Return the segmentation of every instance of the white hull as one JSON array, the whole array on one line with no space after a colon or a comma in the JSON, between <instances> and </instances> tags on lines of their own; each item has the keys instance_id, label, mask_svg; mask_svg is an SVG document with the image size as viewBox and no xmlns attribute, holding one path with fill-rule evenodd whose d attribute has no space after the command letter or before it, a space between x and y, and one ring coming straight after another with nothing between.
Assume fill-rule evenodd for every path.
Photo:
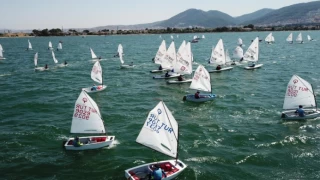
<instances>
[{"instance_id":1,"label":"white hull","mask_svg":"<svg viewBox=\"0 0 320 180\"><path fill-rule=\"evenodd\" d=\"M152 70L149 72L154 73L160 73L168 71L170 71L170 69L164 69L160 70Z\"/></svg>"},{"instance_id":2,"label":"white hull","mask_svg":"<svg viewBox=\"0 0 320 180\"><path fill-rule=\"evenodd\" d=\"M295 111L297 110L291 110L282 112L281 118L284 120L302 120L311 119L315 118L320 117L320 111L319 111L315 109L305 109L304 112L305 110L305 115L304 117L300 117L297 112L296 114Z\"/></svg>"},{"instance_id":3,"label":"white hull","mask_svg":"<svg viewBox=\"0 0 320 180\"><path fill-rule=\"evenodd\" d=\"M249 66L245 67L245 69L250 70L259 68L263 66L263 64L258 64L253 67L251 67Z\"/></svg>"},{"instance_id":4,"label":"white hull","mask_svg":"<svg viewBox=\"0 0 320 180\"><path fill-rule=\"evenodd\" d=\"M222 68L219 70L215 70L207 71L210 73L215 73L225 71L231 70L234 68L232 67L224 67L226 68Z\"/></svg>"},{"instance_id":5,"label":"white hull","mask_svg":"<svg viewBox=\"0 0 320 180\"><path fill-rule=\"evenodd\" d=\"M115 138L115 136L90 136L86 137L79 137L80 142L84 144L76 148L73 144L74 138L69 138L67 142L64 145L65 149L68 150L85 150L96 149L110 146L113 142Z\"/></svg>"},{"instance_id":6,"label":"white hull","mask_svg":"<svg viewBox=\"0 0 320 180\"><path fill-rule=\"evenodd\" d=\"M1 57L0 56L0 60L3 60L7 58Z\"/></svg>"},{"instance_id":7,"label":"white hull","mask_svg":"<svg viewBox=\"0 0 320 180\"><path fill-rule=\"evenodd\" d=\"M172 80L166 82L169 84L178 84L187 83L191 83L192 81L192 79L188 79L186 80L181 81L177 80Z\"/></svg>"},{"instance_id":8,"label":"white hull","mask_svg":"<svg viewBox=\"0 0 320 180\"><path fill-rule=\"evenodd\" d=\"M177 73L173 74L172 74L168 77L167 77L164 75L162 75L154 76L153 79L165 79L176 78L180 76L180 74L175 74Z\"/></svg>"},{"instance_id":9,"label":"white hull","mask_svg":"<svg viewBox=\"0 0 320 180\"><path fill-rule=\"evenodd\" d=\"M125 175L126 179L135 180L139 180L148 179L150 174L152 173L152 169L153 165L158 164L163 171L164 169L164 171L167 176L166 178L163 176L162 180L170 180L176 178L182 171L186 169L187 165L186 165L181 161L179 160L178 159L176 164L176 160L165 160L167 161L154 162L138 166L125 170Z\"/></svg>"},{"instance_id":10,"label":"white hull","mask_svg":"<svg viewBox=\"0 0 320 180\"><path fill-rule=\"evenodd\" d=\"M97 90L93 90L93 92L91 89L92 87L85 88L81 89L85 91L88 93L94 93L102 91L106 89L108 87L105 85L98 85L100 86L96 86L98 87Z\"/></svg>"},{"instance_id":11,"label":"white hull","mask_svg":"<svg viewBox=\"0 0 320 180\"><path fill-rule=\"evenodd\" d=\"M56 66L61 67L65 67L69 65L67 64L65 64L63 63Z\"/></svg>"},{"instance_id":12,"label":"white hull","mask_svg":"<svg viewBox=\"0 0 320 180\"><path fill-rule=\"evenodd\" d=\"M37 67L36 66L35 71L44 71L49 70L49 68L45 69L44 67Z\"/></svg>"},{"instance_id":13,"label":"white hull","mask_svg":"<svg viewBox=\"0 0 320 180\"><path fill-rule=\"evenodd\" d=\"M183 99L184 100L192 102L202 102L211 101L215 99L216 95L212 94L200 94L200 98L198 99L196 99L194 93L193 95L191 94L184 96Z\"/></svg>"},{"instance_id":14,"label":"white hull","mask_svg":"<svg viewBox=\"0 0 320 180\"><path fill-rule=\"evenodd\" d=\"M121 67L119 68L124 69L130 69L135 67L135 65L123 65L125 64L119 66Z\"/></svg>"}]
</instances>

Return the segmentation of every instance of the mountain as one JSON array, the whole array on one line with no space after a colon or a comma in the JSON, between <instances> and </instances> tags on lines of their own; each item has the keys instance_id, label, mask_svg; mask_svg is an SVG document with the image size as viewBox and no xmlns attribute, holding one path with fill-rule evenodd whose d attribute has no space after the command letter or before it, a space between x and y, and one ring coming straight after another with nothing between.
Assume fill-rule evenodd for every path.
<instances>
[{"instance_id":1,"label":"mountain","mask_svg":"<svg viewBox=\"0 0 320 180\"><path fill-rule=\"evenodd\" d=\"M247 21L251 21L264 16L269 13L275 10L271 9L265 8L260 10L259 10L252 13L243 15L238 17L235 17L235 19L238 25L239 24L240 24Z\"/></svg>"},{"instance_id":2,"label":"mountain","mask_svg":"<svg viewBox=\"0 0 320 180\"><path fill-rule=\"evenodd\" d=\"M249 21L244 22L243 24L265 25L276 25L297 24L319 23L320 23L320 1L314 1L316 2L302 3L293 5L281 8L277 10L275 10L259 18Z\"/></svg>"},{"instance_id":3,"label":"mountain","mask_svg":"<svg viewBox=\"0 0 320 180\"><path fill-rule=\"evenodd\" d=\"M210 27L214 28L215 27L219 27L231 25L235 25L235 19L229 15L219 11L214 10L208 11L206 12L201 10L195 9L189 9L185 11L174 16L167 20L165 20L156 25L166 27L187 27L191 26L206 27Z\"/></svg>"}]
</instances>

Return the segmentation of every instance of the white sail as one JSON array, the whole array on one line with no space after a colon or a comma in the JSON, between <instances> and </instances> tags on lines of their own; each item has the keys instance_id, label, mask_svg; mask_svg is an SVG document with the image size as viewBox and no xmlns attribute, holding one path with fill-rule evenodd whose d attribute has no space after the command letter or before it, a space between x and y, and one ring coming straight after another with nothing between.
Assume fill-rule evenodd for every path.
<instances>
[{"instance_id":1,"label":"white sail","mask_svg":"<svg viewBox=\"0 0 320 180\"><path fill-rule=\"evenodd\" d=\"M297 35L296 41L301 42L303 41L302 34L300 32L298 36Z\"/></svg>"},{"instance_id":2,"label":"white sail","mask_svg":"<svg viewBox=\"0 0 320 180\"><path fill-rule=\"evenodd\" d=\"M157 64L161 64L166 54L166 45L165 40L163 40L160 46L159 47L159 48L156 55L154 59L154 62Z\"/></svg>"},{"instance_id":3,"label":"white sail","mask_svg":"<svg viewBox=\"0 0 320 180\"><path fill-rule=\"evenodd\" d=\"M72 121L71 129L70 133L87 133L85 134L91 133L89 134L105 133L105 129L102 118L101 117L100 111L97 105L93 99L84 91L82 91L79 96L75 104L75 106Z\"/></svg>"},{"instance_id":4,"label":"white sail","mask_svg":"<svg viewBox=\"0 0 320 180\"><path fill-rule=\"evenodd\" d=\"M202 39L205 39L205 37L206 36L202 35Z\"/></svg>"},{"instance_id":5,"label":"white sail","mask_svg":"<svg viewBox=\"0 0 320 180\"><path fill-rule=\"evenodd\" d=\"M161 34L160 36L159 34L159 38L162 38Z\"/></svg>"},{"instance_id":6,"label":"white sail","mask_svg":"<svg viewBox=\"0 0 320 180\"><path fill-rule=\"evenodd\" d=\"M173 41L174 38L171 34L171 38Z\"/></svg>"},{"instance_id":7,"label":"white sail","mask_svg":"<svg viewBox=\"0 0 320 180\"><path fill-rule=\"evenodd\" d=\"M57 49L61 49L60 50L62 49L62 44L63 43L59 42Z\"/></svg>"},{"instance_id":8,"label":"white sail","mask_svg":"<svg viewBox=\"0 0 320 180\"><path fill-rule=\"evenodd\" d=\"M273 35L271 38L271 42L275 42L275 39Z\"/></svg>"},{"instance_id":9,"label":"white sail","mask_svg":"<svg viewBox=\"0 0 320 180\"><path fill-rule=\"evenodd\" d=\"M58 63L58 61L55 56L54 52L52 50L52 56L55 63Z\"/></svg>"},{"instance_id":10,"label":"white sail","mask_svg":"<svg viewBox=\"0 0 320 180\"><path fill-rule=\"evenodd\" d=\"M192 80L192 82L190 86L190 89L200 90L202 91L211 92L211 88L210 75L206 69L201 65L200 64L194 73L194 76Z\"/></svg>"},{"instance_id":11,"label":"white sail","mask_svg":"<svg viewBox=\"0 0 320 180\"><path fill-rule=\"evenodd\" d=\"M174 72L181 74L191 74L192 72L192 58L191 47L191 43L189 42L185 45L183 44L181 45L177 54L177 60L174 66ZM181 49L181 46L183 46L183 49ZM186 41L182 42L185 43L185 42Z\"/></svg>"},{"instance_id":12,"label":"white sail","mask_svg":"<svg viewBox=\"0 0 320 180\"><path fill-rule=\"evenodd\" d=\"M197 39L198 38L195 34L193 38L193 39Z\"/></svg>"},{"instance_id":13,"label":"white sail","mask_svg":"<svg viewBox=\"0 0 320 180\"><path fill-rule=\"evenodd\" d=\"M244 60L249 61L255 62L258 61L259 53L259 41L258 36L251 44L248 49L244 55Z\"/></svg>"},{"instance_id":14,"label":"white sail","mask_svg":"<svg viewBox=\"0 0 320 180\"><path fill-rule=\"evenodd\" d=\"M293 41L293 35L294 34L290 33L286 40L286 41L291 42Z\"/></svg>"},{"instance_id":15,"label":"white sail","mask_svg":"<svg viewBox=\"0 0 320 180\"><path fill-rule=\"evenodd\" d=\"M243 58L243 49L239 46L237 46L233 52L233 57L235 58L239 58L239 59Z\"/></svg>"},{"instance_id":16,"label":"white sail","mask_svg":"<svg viewBox=\"0 0 320 180\"><path fill-rule=\"evenodd\" d=\"M181 58L182 53L184 53L186 45L186 41L184 40L180 46L176 55L178 60L180 58Z\"/></svg>"},{"instance_id":17,"label":"white sail","mask_svg":"<svg viewBox=\"0 0 320 180\"><path fill-rule=\"evenodd\" d=\"M92 59L97 59L97 56L96 55L90 47L90 51L91 53Z\"/></svg>"},{"instance_id":18,"label":"white sail","mask_svg":"<svg viewBox=\"0 0 320 180\"><path fill-rule=\"evenodd\" d=\"M176 62L176 55L175 44L173 40L169 47L163 60L161 64L163 68L169 69L173 68L173 66Z\"/></svg>"},{"instance_id":19,"label":"white sail","mask_svg":"<svg viewBox=\"0 0 320 180\"><path fill-rule=\"evenodd\" d=\"M315 107L316 107L316 103L315 98L313 91L312 86L310 83L296 75L293 75L287 86L283 107L283 109L287 110L290 109L297 109L299 105L301 105L306 108Z\"/></svg>"},{"instance_id":20,"label":"white sail","mask_svg":"<svg viewBox=\"0 0 320 180\"><path fill-rule=\"evenodd\" d=\"M309 41L313 40L312 39L310 35L307 35L308 42Z\"/></svg>"},{"instance_id":21,"label":"white sail","mask_svg":"<svg viewBox=\"0 0 320 180\"><path fill-rule=\"evenodd\" d=\"M91 73L91 76L92 80L93 80L98 83L102 84L103 80L102 79L102 69L100 64L98 60L93 66Z\"/></svg>"},{"instance_id":22,"label":"white sail","mask_svg":"<svg viewBox=\"0 0 320 180\"><path fill-rule=\"evenodd\" d=\"M223 65L225 64L225 58L226 60L225 53L222 39L220 39L217 44L215 48L212 51L211 57L210 60L210 64L214 64Z\"/></svg>"},{"instance_id":23,"label":"white sail","mask_svg":"<svg viewBox=\"0 0 320 180\"><path fill-rule=\"evenodd\" d=\"M38 57L38 53L39 52L35 53L34 58L34 63L36 67L37 65ZM0 53L2 53L1 50Z\"/></svg>"},{"instance_id":24,"label":"white sail","mask_svg":"<svg viewBox=\"0 0 320 180\"><path fill-rule=\"evenodd\" d=\"M124 64L123 55L123 48L121 44L119 44L118 47L118 51L119 57L121 64Z\"/></svg>"},{"instance_id":25,"label":"white sail","mask_svg":"<svg viewBox=\"0 0 320 180\"><path fill-rule=\"evenodd\" d=\"M3 56L3 51L0 51L0 58L4 57Z\"/></svg>"},{"instance_id":26,"label":"white sail","mask_svg":"<svg viewBox=\"0 0 320 180\"><path fill-rule=\"evenodd\" d=\"M266 36L265 41L269 43L272 42L272 33L269 33L267 37Z\"/></svg>"},{"instance_id":27,"label":"white sail","mask_svg":"<svg viewBox=\"0 0 320 180\"><path fill-rule=\"evenodd\" d=\"M136 142L160 152L169 156L175 158L177 157L178 145L178 124L170 111L164 103L164 102L160 101L157 106L150 111L146 120L136 140Z\"/></svg>"},{"instance_id":28,"label":"white sail","mask_svg":"<svg viewBox=\"0 0 320 180\"><path fill-rule=\"evenodd\" d=\"M1 44L0 45L0 50L2 53L3 49L3 48Z\"/></svg>"},{"instance_id":29,"label":"white sail","mask_svg":"<svg viewBox=\"0 0 320 180\"><path fill-rule=\"evenodd\" d=\"M243 43L243 42L241 38L238 38L238 41L237 43L240 47Z\"/></svg>"},{"instance_id":30,"label":"white sail","mask_svg":"<svg viewBox=\"0 0 320 180\"><path fill-rule=\"evenodd\" d=\"M50 40L49 43L49 45L48 45L50 49L52 48L52 44Z\"/></svg>"},{"instance_id":31,"label":"white sail","mask_svg":"<svg viewBox=\"0 0 320 180\"><path fill-rule=\"evenodd\" d=\"M31 51L32 47L31 42L28 40L28 49L30 49Z\"/></svg>"}]
</instances>

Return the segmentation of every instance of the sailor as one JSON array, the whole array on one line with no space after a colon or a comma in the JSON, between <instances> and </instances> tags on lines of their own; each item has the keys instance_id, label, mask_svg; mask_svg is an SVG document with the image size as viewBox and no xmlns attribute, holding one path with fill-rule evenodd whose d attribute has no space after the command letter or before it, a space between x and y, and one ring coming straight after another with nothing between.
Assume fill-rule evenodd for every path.
<instances>
[{"instance_id":1,"label":"sailor","mask_svg":"<svg viewBox=\"0 0 320 180\"><path fill-rule=\"evenodd\" d=\"M301 105L299 105L299 108L294 112L296 113L300 116L298 117L304 117L305 115L305 111L303 110L303 106Z\"/></svg>"}]
</instances>

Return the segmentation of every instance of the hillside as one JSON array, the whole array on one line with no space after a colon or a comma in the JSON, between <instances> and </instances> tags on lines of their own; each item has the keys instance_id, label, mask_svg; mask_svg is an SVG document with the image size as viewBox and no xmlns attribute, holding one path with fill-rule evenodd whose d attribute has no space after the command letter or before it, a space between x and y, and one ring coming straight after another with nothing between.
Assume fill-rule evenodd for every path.
<instances>
[{"instance_id":1,"label":"hillside","mask_svg":"<svg viewBox=\"0 0 320 180\"><path fill-rule=\"evenodd\" d=\"M251 21L264 16L269 13L275 10L271 9L265 8L260 10L259 10L252 13L247 14L237 17L235 17L235 19L238 25L239 24L240 24L247 21Z\"/></svg>"},{"instance_id":2,"label":"hillside","mask_svg":"<svg viewBox=\"0 0 320 180\"><path fill-rule=\"evenodd\" d=\"M320 1L314 1L316 2L302 3L293 5L281 8L277 10L275 10L269 13L268 14L254 20L244 22L243 24L267 25L276 25L297 24L316 23L320 23Z\"/></svg>"},{"instance_id":3,"label":"hillside","mask_svg":"<svg viewBox=\"0 0 320 180\"><path fill-rule=\"evenodd\" d=\"M210 27L218 27L231 25L235 25L235 19L227 14L214 10L208 11L206 12L201 10L195 9L189 9L179 14L178 14L167 20L162 21L161 23L157 24L158 26L167 27L187 27L191 26Z\"/></svg>"}]
</instances>

